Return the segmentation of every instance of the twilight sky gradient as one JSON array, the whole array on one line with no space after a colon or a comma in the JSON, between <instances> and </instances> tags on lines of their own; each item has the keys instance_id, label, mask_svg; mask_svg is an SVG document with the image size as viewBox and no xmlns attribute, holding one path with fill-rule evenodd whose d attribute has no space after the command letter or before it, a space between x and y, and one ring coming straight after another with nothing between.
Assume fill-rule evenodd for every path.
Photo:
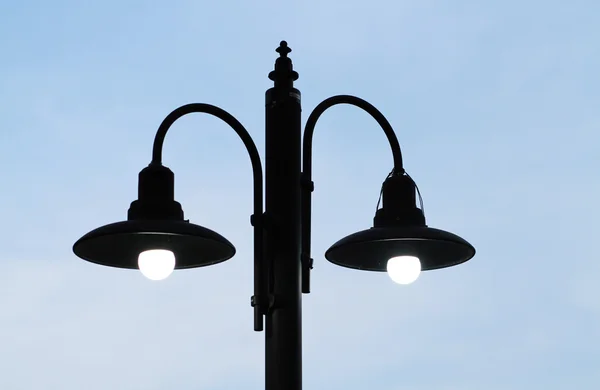
<instances>
[{"instance_id":1,"label":"twilight sky gradient","mask_svg":"<svg viewBox=\"0 0 600 390\"><path fill-rule=\"evenodd\" d=\"M190 220L220 232L235 244L239 254L223 265L177 272L163 282L149 282L138 272L103 268L79 260L71 253L72 242L94 227L124 219L130 202L136 198L137 174L149 162L155 129L170 111L187 102L213 103L232 113L247 127L263 153L264 95L280 39L288 40L303 96L303 122L317 103L334 94L352 94L370 101L386 115L399 136L407 169L422 190L428 224L463 236L479 250L474 260L458 267L425 273L411 286L396 286L387 276L343 269L326 262L322 253L339 238L371 225L380 186L393 164L384 134L367 114L348 106L331 108L319 121L314 140L313 255L316 259L311 294L304 296L304 389L463 390L597 389L600 385L600 264L597 251L600 150L599 1L326 1L120 1L86 2L56 1L3 1L0 6L0 165L2 169L0 283L0 388L4 390L70 390L263 389L263 333L253 333L249 298L252 293L252 183L250 163L240 139L221 121L201 114L184 118L174 126L165 143L164 163L176 173L176 196Z\"/></svg>"}]
</instances>

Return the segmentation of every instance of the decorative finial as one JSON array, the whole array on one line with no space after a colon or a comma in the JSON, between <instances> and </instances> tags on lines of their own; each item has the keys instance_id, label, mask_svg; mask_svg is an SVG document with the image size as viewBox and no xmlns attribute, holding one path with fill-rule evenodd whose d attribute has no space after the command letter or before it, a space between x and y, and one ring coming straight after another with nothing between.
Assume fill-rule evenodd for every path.
<instances>
[{"instance_id":1,"label":"decorative finial","mask_svg":"<svg viewBox=\"0 0 600 390\"><path fill-rule=\"evenodd\" d=\"M288 54L292 51L288 46L286 41L282 41L281 40L280 45L276 50L280 55L282 57L287 57L287 53Z\"/></svg>"},{"instance_id":2,"label":"decorative finial","mask_svg":"<svg viewBox=\"0 0 600 390\"><path fill-rule=\"evenodd\" d=\"M281 41L279 46L275 51L280 54L280 57L275 60L275 70L269 73L269 78L275 82L275 87L284 87L293 88L293 81L298 80L298 73L294 71L291 59L287 56L292 50L288 46L286 41Z\"/></svg>"}]
</instances>

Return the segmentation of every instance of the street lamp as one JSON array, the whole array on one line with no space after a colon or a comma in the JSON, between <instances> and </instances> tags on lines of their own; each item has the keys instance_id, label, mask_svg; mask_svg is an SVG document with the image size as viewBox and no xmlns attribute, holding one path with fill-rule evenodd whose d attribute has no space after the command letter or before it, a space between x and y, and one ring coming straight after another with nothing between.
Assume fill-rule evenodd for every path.
<instances>
[{"instance_id":1,"label":"street lamp","mask_svg":"<svg viewBox=\"0 0 600 390\"><path fill-rule=\"evenodd\" d=\"M404 169L400 147L391 125L377 109L364 100L348 95L334 96L320 103L308 118L302 143L300 91L292 86L297 77L288 54L292 51L283 40L277 50L280 55L268 77L275 83L266 93L266 108L265 209L263 213L263 173L259 154L253 141L241 123L223 109L207 104L189 104L176 109L163 120L155 136L151 163L139 173L138 199L131 203L126 221L109 224L87 233L74 244L73 251L80 258L101 265L139 270L152 280L164 279L175 269L195 268L220 263L234 256L235 248L226 238L211 230L185 220L181 205L174 198L174 173L162 164L162 146L168 129L178 118L191 113L205 113L218 117L236 131L248 151L253 170L254 211L251 220L254 230L254 294L250 302L254 308L254 330L261 331L266 320L266 390L300 390L302 386L301 293L310 293L310 273L313 261L310 255L312 175L312 140L315 124L325 110L337 104L350 104L365 110L376 120L385 132L393 153L394 167L381 187L382 207L376 211L373 227L348 236L333 244L326 252L325 257L334 264L355 269L374 271L387 271L394 281L405 285L414 281L421 271L453 266L471 259L475 254L475 248L463 239L451 233L427 227L422 208L416 206L417 186Z\"/></svg>"}]
</instances>

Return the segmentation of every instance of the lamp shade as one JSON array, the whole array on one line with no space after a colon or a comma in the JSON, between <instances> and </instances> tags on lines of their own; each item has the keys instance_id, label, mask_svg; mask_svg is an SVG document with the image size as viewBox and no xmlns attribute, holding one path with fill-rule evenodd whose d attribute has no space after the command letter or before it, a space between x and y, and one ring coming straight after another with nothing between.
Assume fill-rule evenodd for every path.
<instances>
[{"instance_id":1,"label":"lamp shade","mask_svg":"<svg viewBox=\"0 0 600 390\"><path fill-rule=\"evenodd\" d=\"M383 206L375 215L373 228L352 234L338 241L327 250L325 256L331 263L350 268L374 271L387 271L387 264L389 259L400 256L413 256L419 258L421 265L421 270L430 270L448 267L460 264L472 258L475 254L475 248L465 240L454 234L426 226L423 210L416 207L415 182L407 175L391 175L384 183L382 188Z\"/></svg>"},{"instance_id":2,"label":"lamp shade","mask_svg":"<svg viewBox=\"0 0 600 390\"><path fill-rule=\"evenodd\" d=\"M152 163L139 173L138 199L131 203L128 213L128 220L103 226L88 233L79 239L73 246L73 251L78 257L97 264L121 268L138 269L138 260L140 253L148 250L161 249L173 252L175 259L175 269L181 269L205 266L222 262L234 256L235 248L226 238L211 230L184 220L183 211L180 204L174 200L174 173L160 164Z\"/></svg>"},{"instance_id":3,"label":"lamp shade","mask_svg":"<svg viewBox=\"0 0 600 390\"><path fill-rule=\"evenodd\" d=\"M181 269L205 266L222 262L234 256L235 248L229 241L219 234L209 229L185 221L173 220L130 220L102 226L88 233L79 239L73 246L73 251L78 257L97 264L119 268L138 269L138 257L141 252L154 249L165 249L173 252L176 260L175 269Z\"/></svg>"},{"instance_id":4,"label":"lamp shade","mask_svg":"<svg viewBox=\"0 0 600 390\"><path fill-rule=\"evenodd\" d=\"M424 226L400 226L398 227L376 227L349 235L332 245L325 254L326 259L335 264L350 268L373 271L387 271L387 262L390 258L398 256L415 256L419 258L422 270L430 270L458 265L472 258L475 254L475 248L465 240L454 234L445 231Z\"/></svg>"}]
</instances>

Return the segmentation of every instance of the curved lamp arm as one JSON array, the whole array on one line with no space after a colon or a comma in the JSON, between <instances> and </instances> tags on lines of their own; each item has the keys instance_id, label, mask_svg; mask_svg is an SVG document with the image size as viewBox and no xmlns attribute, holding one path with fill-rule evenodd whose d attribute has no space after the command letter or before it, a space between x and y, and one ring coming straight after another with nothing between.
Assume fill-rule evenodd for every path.
<instances>
[{"instance_id":1,"label":"curved lamp arm","mask_svg":"<svg viewBox=\"0 0 600 390\"><path fill-rule=\"evenodd\" d=\"M312 142L315 125L320 116L329 108L335 105L342 104L349 104L361 108L372 116L378 123L386 134L389 143L392 150L394 165L393 173L401 175L404 173L401 150L398 140L390 124L380 111L372 105L366 101L357 97L348 95L338 95L329 98L320 103L312 112L307 121L303 137L302 163L303 168L302 175L301 215L302 227L302 293L310 293L310 271L313 261L310 254L311 250L311 196L314 189L314 184L312 181Z\"/></svg>"},{"instance_id":2,"label":"curved lamp arm","mask_svg":"<svg viewBox=\"0 0 600 390\"><path fill-rule=\"evenodd\" d=\"M260 221L263 215L263 174L260 156L253 140L242 124L230 114L222 109L209 104L197 103L192 103L180 107L171 112L163 121L159 127L155 136L151 163L162 165L162 150L166 133L176 120L190 113L205 113L216 117L224 121L236 132L243 142L248 152L251 161L253 173L254 211L251 220L254 230L254 295L251 299L255 314L254 321L254 331L263 331L263 316L266 312L267 289L264 266L263 249L263 227Z\"/></svg>"}]
</instances>

